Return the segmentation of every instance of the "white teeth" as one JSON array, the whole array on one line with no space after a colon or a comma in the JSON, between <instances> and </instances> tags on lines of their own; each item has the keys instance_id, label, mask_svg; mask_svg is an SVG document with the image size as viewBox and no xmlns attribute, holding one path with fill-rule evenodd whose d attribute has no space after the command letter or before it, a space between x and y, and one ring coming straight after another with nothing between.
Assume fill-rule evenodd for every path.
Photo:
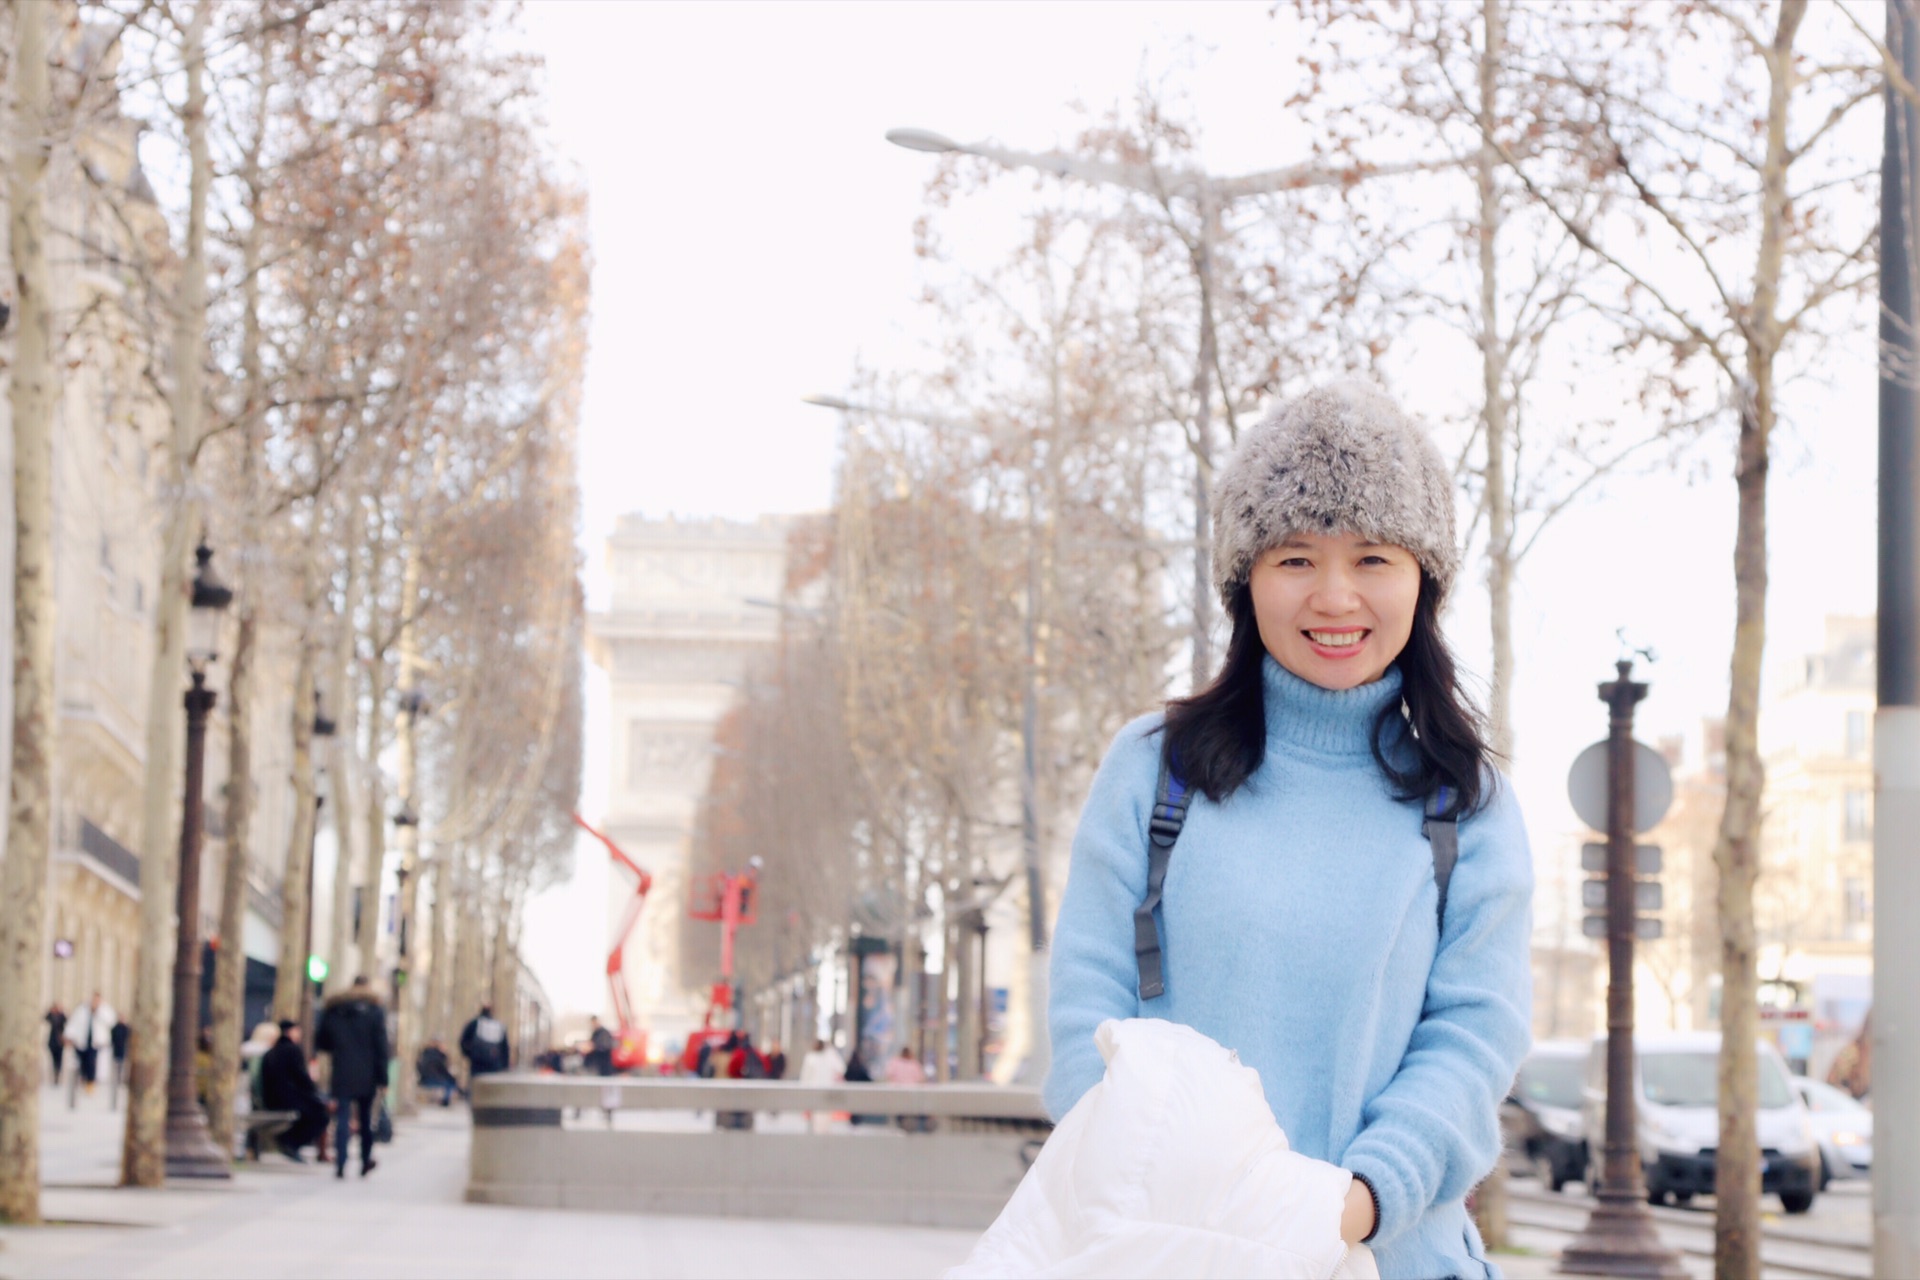
<instances>
[{"instance_id":1,"label":"white teeth","mask_svg":"<svg viewBox=\"0 0 1920 1280\"><path fill-rule=\"evenodd\" d=\"M1313 642L1329 647L1346 647L1359 643L1365 638L1366 632L1360 631L1338 633L1314 631L1309 630L1307 634Z\"/></svg>"}]
</instances>

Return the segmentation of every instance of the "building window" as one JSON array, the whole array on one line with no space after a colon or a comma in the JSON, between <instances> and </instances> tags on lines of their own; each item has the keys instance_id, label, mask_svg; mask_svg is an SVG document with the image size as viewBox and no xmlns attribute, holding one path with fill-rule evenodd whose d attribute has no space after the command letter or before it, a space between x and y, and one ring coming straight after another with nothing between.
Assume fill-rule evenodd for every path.
<instances>
[{"instance_id":1,"label":"building window","mask_svg":"<svg viewBox=\"0 0 1920 1280\"><path fill-rule=\"evenodd\" d=\"M1870 909L1866 882L1857 877L1848 877L1843 882L1843 919L1850 936L1857 936L1870 921Z\"/></svg>"},{"instance_id":2,"label":"building window","mask_svg":"<svg viewBox=\"0 0 1920 1280\"><path fill-rule=\"evenodd\" d=\"M1868 744L1868 726L1867 713L1863 710L1849 710L1846 714L1846 753L1849 758L1861 758L1867 754Z\"/></svg>"},{"instance_id":3,"label":"building window","mask_svg":"<svg viewBox=\"0 0 1920 1280\"><path fill-rule=\"evenodd\" d=\"M1844 839L1851 841L1862 841L1872 838L1872 829L1870 806L1871 797L1869 792L1849 790L1844 797Z\"/></svg>"}]
</instances>

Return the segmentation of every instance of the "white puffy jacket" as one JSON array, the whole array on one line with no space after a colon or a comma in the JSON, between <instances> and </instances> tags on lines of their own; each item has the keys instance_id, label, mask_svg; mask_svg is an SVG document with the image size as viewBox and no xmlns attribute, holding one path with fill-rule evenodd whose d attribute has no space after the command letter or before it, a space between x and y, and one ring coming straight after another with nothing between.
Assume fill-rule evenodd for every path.
<instances>
[{"instance_id":1,"label":"white puffy jacket","mask_svg":"<svg viewBox=\"0 0 1920 1280\"><path fill-rule=\"evenodd\" d=\"M964 1263L946 1273L950 1280L997 1277L1256 1277L1372 1280L1378 1276L1369 1249L1344 1245L1338 1227L1352 1176L1342 1168L1292 1152L1265 1099L1257 1072L1241 1064L1235 1054L1189 1026L1140 1018L1101 1023L1095 1039L1106 1064L1105 1076L1058 1124L1008 1204Z\"/></svg>"}]
</instances>

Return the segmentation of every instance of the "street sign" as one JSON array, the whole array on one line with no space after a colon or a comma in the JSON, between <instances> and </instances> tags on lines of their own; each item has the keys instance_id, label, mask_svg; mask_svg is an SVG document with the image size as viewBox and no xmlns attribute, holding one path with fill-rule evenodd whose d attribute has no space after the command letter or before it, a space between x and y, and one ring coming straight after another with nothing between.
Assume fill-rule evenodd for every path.
<instances>
[{"instance_id":1,"label":"street sign","mask_svg":"<svg viewBox=\"0 0 1920 1280\"><path fill-rule=\"evenodd\" d=\"M1660 917L1638 916L1636 920L1636 937L1643 941L1657 940L1663 937L1663 926ZM1607 917L1603 914L1586 914L1582 921L1582 934L1589 938L1604 939L1608 936Z\"/></svg>"},{"instance_id":2,"label":"street sign","mask_svg":"<svg viewBox=\"0 0 1920 1280\"><path fill-rule=\"evenodd\" d=\"M1644 876L1660 875L1664 858L1660 846L1648 844L1636 844L1635 849L1636 874ZM1581 866L1584 871L1602 874L1606 873L1608 846L1602 842L1586 842L1581 847Z\"/></svg>"},{"instance_id":3,"label":"street sign","mask_svg":"<svg viewBox=\"0 0 1920 1280\"><path fill-rule=\"evenodd\" d=\"M1635 908L1642 911L1657 911L1663 908L1663 892L1661 884L1657 881L1642 880L1635 883ZM1591 909L1604 909L1607 904L1607 879L1601 878L1584 881L1582 885L1582 906Z\"/></svg>"},{"instance_id":4,"label":"street sign","mask_svg":"<svg viewBox=\"0 0 1920 1280\"><path fill-rule=\"evenodd\" d=\"M1569 797L1576 814L1595 831L1608 831L1607 742L1601 741L1590 746L1577 756L1567 776ZM1631 827L1635 834L1644 833L1656 825L1671 807L1673 792L1671 773L1664 758L1651 748L1636 741L1632 752L1634 772L1635 810Z\"/></svg>"}]
</instances>

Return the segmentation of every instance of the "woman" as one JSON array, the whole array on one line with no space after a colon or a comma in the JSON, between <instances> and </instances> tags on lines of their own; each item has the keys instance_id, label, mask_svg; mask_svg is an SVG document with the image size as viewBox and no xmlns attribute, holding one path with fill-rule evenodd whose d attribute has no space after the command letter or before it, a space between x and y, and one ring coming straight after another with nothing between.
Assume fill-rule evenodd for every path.
<instances>
[{"instance_id":1,"label":"woman","mask_svg":"<svg viewBox=\"0 0 1920 1280\"><path fill-rule=\"evenodd\" d=\"M1438 626L1441 606L1459 567L1451 476L1429 437L1378 388L1348 382L1292 400L1250 432L1214 492L1214 583L1233 623L1229 651L1213 684L1122 730L1099 769L1077 832L1053 949L1047 1106L1058 1119L1103 1075L1093 1032L1107 1018L1154 1017L1188 1025L1228 1047L1259 1074L1265 1097L1294 1149L1352 1172L1339 1229L1347 1243L1367 1242L1384 1276L1493 1276L1463 1200L1500 1154L1497 1109L1529 1044L1531 861L1517 804L1496 772ZM1134 912L1148 899L1149 823L1163 760L1191 797L1151 918L1160 952L1137 956ZM1443 904L1437 857L1458 844Z\"/></svg>"}]
</instances>

